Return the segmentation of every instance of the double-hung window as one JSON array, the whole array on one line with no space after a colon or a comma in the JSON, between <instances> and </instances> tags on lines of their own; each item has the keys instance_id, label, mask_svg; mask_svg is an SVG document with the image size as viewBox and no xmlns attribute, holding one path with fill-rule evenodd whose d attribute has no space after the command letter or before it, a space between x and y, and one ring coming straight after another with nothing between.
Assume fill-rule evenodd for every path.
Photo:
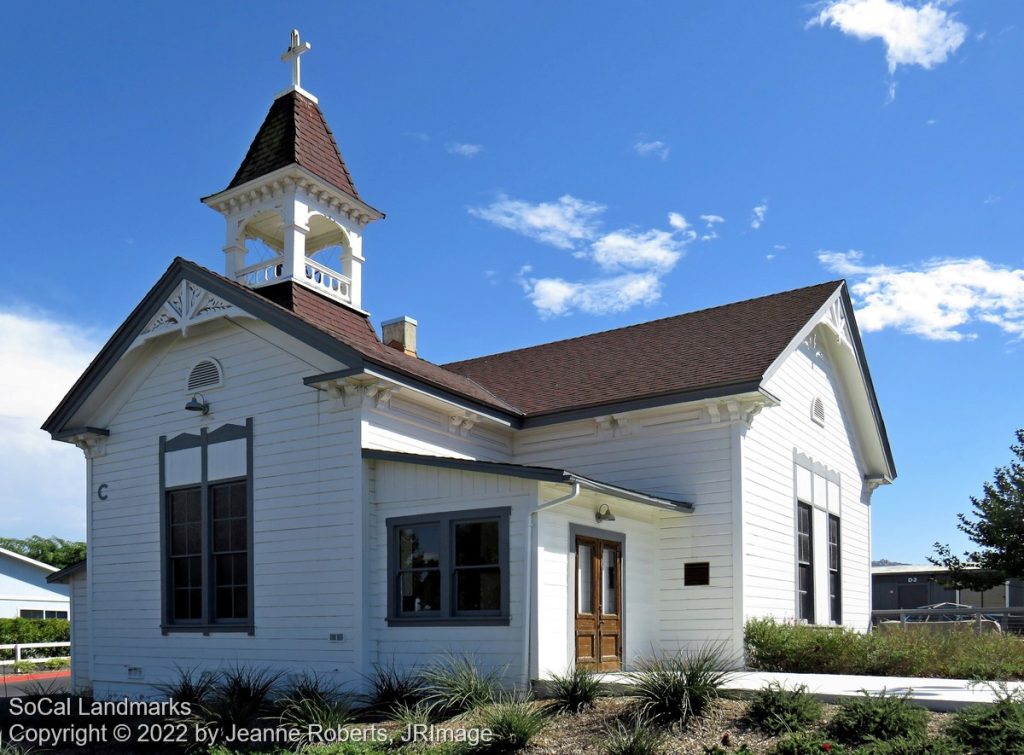
<instances>
[{"instance_id":1,"label":"double-hung window","mask_svg":"<svg viewBox=\"0 0 1024 755\"><path fill-rule=\"evenodd\" d=\"M840 557L840 518L834 515L828 515L828 554L830 621L835 624L842 624L841 607L841 580Z\"/></svg>"},{"instance_id":2,"label":"double-hung window","mask_svg":"<svg viewBox=\"0 0 1024 755\"><path fill-rule=\"evenodd\" d=\"M797 503L797 542L798 618L814 624L814 563L812 525L813 519L812 505L802 502Z\"/></svg>"},{"instance_id":3,"label":"double-hung window","mask_svg":"<svg viewBox=\"0 0 1024 755\"><path fill-rule=\"evenodd\" d=\"M252 552L252 484L251 463L252 423L250 419L245 425L226 425L209 432L205 428L198 434L183 434L171 439L161 438L160 470L163 500L162 521L164 605L163 631L253 631Z\"/></svg>"},{"instance_id":4,"label":"double-hung window","mask_svg":"<svg viewBox=\"0 0 1024 755\"><path fill-rule=\"evenodd\" d=\"M509 508L440 513L388 519L386 523L388 536L389 602L388 621L394 625L411 623L504 624L508 622L509 588L508 522Z\"/></svg>"}]
</instances>

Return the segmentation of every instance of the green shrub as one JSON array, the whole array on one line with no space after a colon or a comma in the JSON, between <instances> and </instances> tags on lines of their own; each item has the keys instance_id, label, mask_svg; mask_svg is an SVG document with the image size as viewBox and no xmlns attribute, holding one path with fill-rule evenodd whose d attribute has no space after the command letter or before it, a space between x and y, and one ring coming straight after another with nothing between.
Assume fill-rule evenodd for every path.
<instances>
[{"instance_id":1,"label":"green shrub","mask_svg":"<svg viewBox=\"0 0 1024 755\"><path fill-rule=\"evenodd\" d=\"M495 701L500 690L501 671L497 669L481 671L471 656L448 655L425 669L423 673L425 700L436 708L439 716L445 718L464 713L489 704Z\"/></svg>"},{"instance_id":2,"label":"green shrub","mask_svg":"<svg viewBox=\"0 0 1024 755\"><path fill-rule=\"evenodd\" d=\"M691 717L700 715L717 696L728 674L728 663L720 646L708 645L692 653L681 653L643 658L637 662L637 670L629 673L632 683L627 693L634 700L633 709L638 717L651 723L665 725L687 722Z\"/></svg>"},{"instance_id":3,"label":"green shrub","mask_svg":"<svg viewBox=\"0 0 1024 755\"><path fill-rule=\"evenodd\" d=\"M553 712L575 714L592 707L600 693L600 682L597 676L588 669L580 667L574 667L564 675L554 674L546 687L551 699L548 704L548 709Z\"/></svg>"},{"instance_id":4,"label":"green shrub","mask_svg":"<svg viewBox=\"0 0 1024 755\"><path fill-rule=\"evenodd\" d=\"M18 661L13 663L11 667L16 674L30 674L38 670L37 664L31 661Z\"/></svg>"},{"instance_id":5,"label":"green shrub","mask_svg":"<svg viewBox=\"0 0 1024 755\"><path fill-rule=\"evenodd\" d=\"M811 732L801 732L787 735L778 741L770 751L770 755L823 755L823 753L831 753L831 755L839 755L848 751L842 746L825 738L819 734Z\"/></svg>"},{"instance_id":6,"label":"green shrub","mask_svg":"<svg viewBox=\"0 0 1024 755\"><path fill-rule=\"evenodd\" d=\"M488 742L481 742L470 749L475 753L501 753L516 752L526 748L529 743L545 727L546 719L544 709L534 703L528 694L506 696L496 703L486 707L482 712L479 721L480 728L491 731L491 736Z\"/></svg>"},{"instance_id":7,"label":"green shrub","mask_svg":"<svg viewBox=\"0 0 1024 755\"><path fill-rule=\"evenodd\" d=\"M779 734L802 731L817 722L821 717L823 709L819 701L807 692L806 686L799 686L793 689L787 689L777 682L773 682L755 694L749 707L748 718L754 727L770 734Z\"/></svg>"},{"instance_id":8,"label":"green shrub","mask_svg":"<svg viewBox=\"0 0 1024 755\"><path fill-rule=\"evenodd\" d=\"M1012 697L1002 696L995 704L971 706L957 712L949 723L946 730L950 737L965 747L970 747L978 755L986 755L994 753L1024 752L1024 703Z\"/></svg>"},{"instance_id":9,"label":"green shrub","mask_svg":"<svg viewBox=\"0 0 1024 755\"><path fill-rule=\"evenodd\" d=\"M640 721L634 721L632 725L627 726L621 722L606 731L604 752L608 755L660 755L666 746L667 738L663 732Z\"/></svg>"},{"instance_id":10,"label":"green shrub","mask_svg":"<svg viewBox=\"0 0 1024 755\"><path fill-rule=\"evenodd\" d=\"M9 644L63 642L70 642L70 621L65 619L40 619L4 618L0 621L0 645Z\"/></svg>"},{"instance_id":11,"label":"green shrub","mask_svg":"<svg viewBox=\"0 0 1024 755\"><path fill-rule=\"evenodd\" d=\"M49 670L62 670L69 667L69 661L65 658L51 658L42 665Z\"/></svg>"},{"instance_id":12,"label":"green shrub","mask_svg":"<svg viewBox=\"0 0 1024 755\"><path fill-rule=\"evenodd\" d=\"M755 619L745 625L745 652L748 666L753 669L795 673L830 673L984 679L1024 679L1024 644L1015 636L994 634L977 636L970 632L935 633L920 631L901 631L861 633L840 627L825 628L793 623L779 623L772 619Z\"/></svg>"},{"instance_id":13,"label":"green shrub","mask_svg":"<svg viewBox=\"0 0 1024 755\"><path fill-rule=\"evenodd\" d=\"M829 722L826 730L830 736L846 744L855 745L867 744L876 740L888 740L902 738L923 738L926 734L928 714L923 707L908 702L909 693L902 695L889 695L884 692L875 697L865 692L858 698L843 700L834 716Z\"/></svg>"},{"instance_id":14,"label":"green shrub","mask_svg":"<svg viewBox=\"0 0 1024 755\"><path fill-rule=\"evenodd\" d=\"M413 708L426 696L425 681L416 669L399 669L393 661L387 664L374 664L373 672L362 677L368 682L369 690L360 697L360 701L367 711L381 715L388 715L398 708Z\"/></svg>"}]
</instances>

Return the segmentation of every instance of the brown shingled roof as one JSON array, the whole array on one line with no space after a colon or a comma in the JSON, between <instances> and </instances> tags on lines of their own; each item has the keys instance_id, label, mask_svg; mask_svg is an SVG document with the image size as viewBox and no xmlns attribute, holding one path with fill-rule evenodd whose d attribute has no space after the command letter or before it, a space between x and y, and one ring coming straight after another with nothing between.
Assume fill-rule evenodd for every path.
<instances>
[{"instance_id":1,"label":"brown shingled roof","mask_svg":"<svg viewBox=\"0 0 1024 755\"><path fill-rule=\"evenodd\" d=\"M438 365L387 346L382 343L368 317L345 306L334 302L291 280L253 291L286 309L307 323L330 335L354 349L366 359L380 366L389 368L506 413L517 413L514 408L468 377L446 370ZM218 277L251 293L252 291L222 276Z\"/></svg>"},{"instance_id":2,"label":"brown shingled roof","mask_svg":"<svg viewBox=\"0 0 1024 755\"><path fill-rule=\"evenodd\" d=\"M476 381L500 398L530 416L743 383L758 382L778 356L843 282L831 282L576 338L444 365L445 369Z\"/></svg>"},{"instance_id":3,"label":"brown shingled roof","mask_svg":"<svg viewBox=\"0 0 1024 755\"><path fill-rule=\"evenodd\" d=\"M237 172L228 187L230 189L289 165L297 164L355 198L360 198L331 131L317 104L304 95L291 91L277 98L272 105Z\"/></svg>"}]
</instances>

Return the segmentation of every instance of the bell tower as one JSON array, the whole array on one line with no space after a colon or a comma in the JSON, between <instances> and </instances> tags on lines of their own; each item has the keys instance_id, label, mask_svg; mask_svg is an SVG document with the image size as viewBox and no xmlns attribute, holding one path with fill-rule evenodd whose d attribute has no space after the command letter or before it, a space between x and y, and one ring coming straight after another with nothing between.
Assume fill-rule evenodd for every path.
<instances>
[{"instance_id":1,"label":"bell tower","mask_svg":"<svg viewBox=\"0 0 1024 755\"><path fill-rule=\"evenodd\" d=\"M298 30L292 30L290 45L280 59L291 64L291 86L278 94L231 183L223 190L201 200L226 218L225 275L254 289L289 282L305 286L335 301L362 312L362 233L367 224L385 216L361 199L316 98L301 87L301 56L310 50L310 43L301 41Z\"/></svg>"}]
</instances>

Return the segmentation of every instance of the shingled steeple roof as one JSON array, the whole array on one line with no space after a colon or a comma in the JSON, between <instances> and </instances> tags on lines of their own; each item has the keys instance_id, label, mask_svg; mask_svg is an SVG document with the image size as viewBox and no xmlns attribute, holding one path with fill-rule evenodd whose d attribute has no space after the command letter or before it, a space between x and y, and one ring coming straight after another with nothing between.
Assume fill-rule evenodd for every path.
<instances>
[{"instance_id":1,"label":"shingled steeple roof","mask_svg":"<svg viewBox=\"0 0 1024 755\"><path fill-rule=\"evenodd\" d=\"M234 177L227 188L233 188L289 165L298 165L356 199L360 197L328 124L316 102L298 91L292 90L281 95L275 100Z\"/></svg>"}]
</instances>

